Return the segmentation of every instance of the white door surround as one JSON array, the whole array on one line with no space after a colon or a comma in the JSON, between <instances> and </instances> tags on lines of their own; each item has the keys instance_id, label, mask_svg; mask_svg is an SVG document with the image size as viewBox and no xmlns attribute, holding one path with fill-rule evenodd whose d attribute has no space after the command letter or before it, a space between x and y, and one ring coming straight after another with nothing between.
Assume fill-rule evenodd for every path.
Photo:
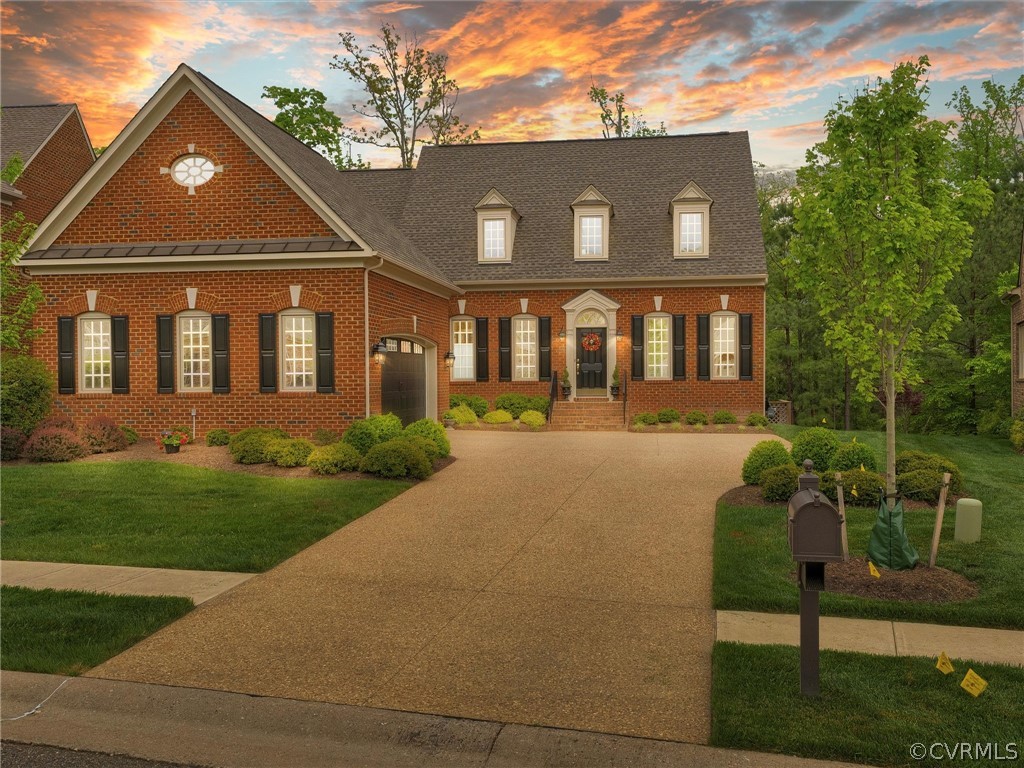
<instances>
[{"instance_id":1,"label":"white door surround","mask_svg":"<svg viewBox=\"0 0 1024 768\"><path fill-rule=\"evenodd\" d=\"M566 364L573 389L572 400L576 398L577 385L575 365L576 355L576 339L577 317L586 321L579 327L607 327L606 343L607 347L606 362L608 369L606 379L607 398L611 401L610 386L613 372L617 363L617 326L616 313L620 305L603 294L591 289L570 300L561 307L566 312L565 339Z\"/></svg>"}]
</instances>

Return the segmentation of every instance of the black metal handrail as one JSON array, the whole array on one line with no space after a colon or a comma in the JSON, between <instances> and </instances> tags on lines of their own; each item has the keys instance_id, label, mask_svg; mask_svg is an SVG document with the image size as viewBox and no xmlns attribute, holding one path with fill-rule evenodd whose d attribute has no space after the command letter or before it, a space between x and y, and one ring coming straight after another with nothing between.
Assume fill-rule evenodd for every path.
<instances>
[{"instance_id":1,"label":"black metal handrail","mask_svg":"<svg viewBox=\"0 0 1024 768\"><path fill-rule=\"evenodd\" d=\"M549 388L549 403L547 408L546 417L548 423L550 424L554 405L557 395L558 378L552 372L551 380L551 384Z\"/></svg>"}]
</instances>

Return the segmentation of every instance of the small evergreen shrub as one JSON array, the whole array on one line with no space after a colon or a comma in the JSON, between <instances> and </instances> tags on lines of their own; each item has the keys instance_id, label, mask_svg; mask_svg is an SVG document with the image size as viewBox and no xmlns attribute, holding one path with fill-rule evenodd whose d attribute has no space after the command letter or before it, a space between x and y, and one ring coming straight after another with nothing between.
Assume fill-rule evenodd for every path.
<instances>
[{"instance_id":1,"label":"small evergreen shrub","mask_svg":"<svg viewBox=\"0 0 1024 768\"><path fill-rule=\"evenodd\" d=\"M761 492L763 500L771 502L787 502L797 490L800 471L795 464L790 463L765 470L760 478Z\"/></svg>"},{"instance_id":2,"label":"small evergreen shrub","mask_svg":"<svg viewBox=\"0 0 1024 768\"><path fill-rule=\"evenodd\" d=\"M918 451L908 451L897 454L896 461L897 484L901 475L921 470L928 470L939 473L940 479L942 473L949 472L951 476L949 492L954 495L961 495L964 490L964 481L963 474L955 463L939 454L929 453Z\"/></svg>"},{"instance_id":3,"label":"small evergreen shrub","mask_svg":"<svg viewBox=\"0 0 1024 768\"><path fill-rule=\"evenodd\" d=\"M407 434L403 433L398 439L407 441L422 450L431 462L441 457L436 443L426 436L414 434Z\"/></svg>"},{"instance_id":4,"label":"small evergreen shrub","mask_svg":"<svg viewBox=\"0 0 1024 768\"><path fill-rule=\"evenodd\" d=\"M527 410L527 396L519 393L507 393L498 396L495 402L495 411L504 411L510 414L513 418L517 418L525 410ZM486 414L484 419L486 423Z\"/></svg>"},{"instance_id":5,"label":"small evergreen shrub","mask_svg":"<svg viewBox=\"0 0 1024 768\"><path fill-rule=\"evenodd\" d=\"M315 430L312 436L312 442L317 446L321 446L330 445L339 442L342 438L341 434L329 429L321 428Z\"/></svg>"},{"instance_id":6,"label":"small evergreen shrub","mask_svg":"<svg viewBox=\"0 0 1024 768\"><path fill-rule=\"evenodd\" d=\"M837 471L842 472L846 470L859 469L862 465L867 470L874 472L878 471L877 459L874 451L870 446L860 443L849 442L841 445L833 456L828 469L833 472Z\"/></svg>"},{"instance_id":7,"label":"small evergreen shrub","mask_svg":"<svg viewBox=\"0 0 1024 768\"><path fill-rule=\"evenodd\" d=\"M855 468L851 468L841 471L844 491L844 501L846 505L857 506L877 507L884 493L885 483L885 477L871 470L860 471L859 465ZM822 476L819 484L822 492L835 503L839 500L833 471L828 471Z\"/></svg>"},{"instance_id":8,"label":"small evergreen shrub","mask_svg":"<svg viewBox=\"0 0 1024 768\"><path fill-rule=\"evenodd\" d=\"M307 458L307 464L314 473L322 475L334 475L344 471L358 471L362 457L354 447L343 442L338 442L324 446L314 448Z\"/></svg>"},{"instance_id":9,"label":"small evergreen shrub","mask_svg":"<svg viewBox=\"0 0 1024 768\"><path fill-rule=\"evenodd\" d=\"M365 421L375 430L378 442L384 442L396 438L402 433L403 427L400 418L392 413L369 416Z\"/></svg>"},{"instance_id":10,"label":"small evergreen shrub","mask_svg":"<svg viewBox=\"0 0 1024 768\"><path fill-rule=\"evenodd\" d=\"M685 423L692 426L695 425L704 425L708 424L708 417L705 412L698 410L690 410L685 416Z\"/></svg>"},{"instance_id":11,"label":"small evergreen shrub","mask_svg":"<svg viewBox=\"0 0 1024 768\"><path fill-rule=\"evenodd\" d=\"M311 441L303 439L281 439L272 441L267 445L266 454L269 461L279 467L291 467L306 466L307 460L314 447Z\"/></svg>"},{"instance_id":12,"label":"small evergreen shrub","mask_svg":"<svg viewBox=\"0 0 1024 768\"><path fill-rule=\"evenodd\" d=\"M815 470L820 473L829 467L833 456L839 448L840 442L839 438L834 431L821 427L813 427L802 431L793 438L791 455L796 465L802 469L803 462L807 459L811 459Z\"/></svg>"},{"instance_id":13,"label":"small evergreen shrub","mask_svg":"<svg viewBox=\"0 0 1024 768\"><path fill-rule=\"evenodd\" d=\"M897 476L896 481L897 491L906 498L933 503L937 502L940 495L942 480L943 470L933 465L912 470Z\"/></svg>"},{"instance_id":14,"label":"small evergreen shrub","mask_svg":"<svg viewBox=\"0 0 1024 768\"><path fill-rule=\"evenodd\" d=\"M524 425L534 430L544 427L546 423L546 418L543 412L535 410L525 410L519 417L520 424Z\"/></svg>"},{"instance_id":15,"label":"small evergreen shrub","mask_svg":"<svg viewBox=\"0 0 1024 768\"><path fill-rule=\"evenodd\" d=\"M736 416L731 412L727 410L720 410L715 412L712 418L713 423L717 425L724 424L736 424L738 420Z\"/></svg>"},{"instance_id":16,"label":"small evergreen shrub","mask_svg":"<svg viewBox=\"0 0 1024 768\"><path fill-rule=\"evenodd\" d=\"M476 424L478 419L477 414L467 405L460 405L448 411L445 415L446 418L450 418L460 425L465 425Z\"/></svg>"},{"instance_id":17,"label":"small evergreen shrub","mask_svg":"<svg viewBox=\"0 0 1024 768\"><path fill-rule=\"evenodd\" d=\"M431 464L423 450L408 440L393 439L372 447L362 459L360 466L361 471L388 478L412 477L418 479L424 479L432 473Z\"/></svg>"},{"instance_id":18,"label":"small evergreen shrub","mask_svg":"<svg viewBox=\"0 0 1024 768\"><path fill-rule=\"evenodd\" d=\"M127 439L114 420L107 416L98 415L91 418L86 424L82 432L82 438L87 447L94 453L114 452L125 450L128 445Z\"/></svg>"},{"instance_id":19,"label":"small evergreen shrub","mask_svg":"<svg viewBox=\"0 0 1024 768\"><path fill-rule=\"evenodd\" d=\"M76 433L70 430L53 427L43 427L36 430L24 445L23 452L26 458L38 462L65 462L80 458L86 455L90 451Z\"/></svg>"},{"instance_id":20,"label":"small evergreen shrub","mask_svg":"<svg viewBox=\"0 0 1024 768\"><path fill-rule=\"evenodd\" d=\"M467 405L473 412L479 418L489 411L489 402L484 398L477 395L451 394L449 400L449 405L450 409L454 409L461 405Z\"/></svg>"},{"instance_id":21,"label":"small evergreen shrub","mask_svg":"<svg viewBox=\"0 0 1024 768\"><path fill-rule=\"evenodd\" d=\"M649 412L639 412L633 416L633 424L636 426L649 426L658 423L658 418L656 414Z\"/></svg>"},{"instance_id":22,"label":"small evergreen shrub","mask_svg":"<svg viewBox=\"0 0 1024 768\"><path fill-rule=\"evenodd\" d=\"M681 414L676 408L663 408L657 412L657 421L664 424L680 421L681 419Z\"/></svg>"},{"instance_id":23,"label":"small evergreen shrub","mask_svg":"<svg viewBox=\"0 0 1024 768\"><path fill-rule=\"evenodd\" d=\"M758 443L751 449L743 464L742 471L743 482L748 485L757 485L764 471L776 467L791 464L792 460L787 449L779 440L766 440Z\"/></svg>"},{"instance_id":24,"label":"small evergreen shrub","mask_svg":"<svg viewBox=\"0 0 1024 768\"><path fill-rule=\"evenodd\" d=\"M408 425L403 431L403 435L416 435L430 439L435 443L438 457L446 457L450 455L450 442L445 429L441 423L428 418L424 418Z\"/></svg>"},{"instance_id":25,"label":"small evergreen shrub","mask_svg":"<svg viewBox=\"0 0 1024 768\"><path fill-rule=\"evenodd\" d=\"M489 412L484 415L483 421L488 424L504 424L513 422L513 417L511 413L501 409Z\"/></svg>"},{"instance_id":26,"label":"small evergreen shrub","mask_svg":"<svg viewBox=\"0 0 1024 768\"><path fill-rule=\"evenodd\" d=\"M359 455L365 455L372 447L378 443L377 436L377 432L374 428L366 419L354 421L345 431L342 437L343 443L351 446L361 454Z\"/></svg>"},{"instance_id":27,"label":"small evergreen shrub","mask_svg":"<svg viewBox=\"0 0 1024 768\"><path fill-rule=\"evenodd\" d=\"M287 432L277 428L253 427L242 430L231 437L229 443L229 449L235 462L248 465L268 462L267 449L272 441L290 438Z\"/></svg>"},{"instance_id":28,"label":"small evergreen shrub","mask_svg":"<svg viewBox=\"0 0 1024 768\"><path fill-rule=\"evenodd\" d=\"M28 355L4 355L0 364L0 424L17 430L25 434L30 434L40 426L52 405L54 386L53 378L42 361Z\"/></svg>"},{"instance_id":29,"label":"small evergreen shrub","mask_svg":"<svg viewBox=\"0 0 1024 768\"><path fill-rule=\"evenodd\" d=\"M124 435L128 445L134 445L138 443L139 439L139 433L133 428L126 425L121 425L120 429Z\"/></svg>"},{"instance_id":30,"label":"small evergreen shrub","mask_svg":"<svg viewBox=\"0 0 1024 768\"><path fill-rule=\"evenodd\" d=\"M527 398L527 406L526 410L531 410L546 414L552 400L546 396L532 396Z\"/></svg>"},{"instance_id":31,"label":"small evergreen shrub","mask_svg":"<svg viewBox=\"0 0 1024 768\"><path fill-rule=\"evenodd\" d=\"M206 434L205 441L207 446L224 446L229 444L231 436L227 429L212 429Z\"/></svg>"},{"instance_id":32,"label":"small evergreen shrub","mask_svg":"<svg viewBox=\"0 0 1024 768\"><path fill-rule=\"evenodd\" d=\"M3 425L0 429L0 460L7 461L15 460L20 456L26 440L25 434L19 430Z\"/></svg>"},{"instance_id":33,"label":"small evergreen shrub","mask_svg":"<svg viewBox=\"0 0 1024 768\"><path fill-rule=\"evenodd\" d=\"M764 428L769 426L769 421L765 415L758 413L750 413L745 420L745 425L751 427L757 427Z\"/></svg>"},{"instance_id":34,"label":"small evergreen shrub","mask_svg":"<svg viewBox=\"0 0 1024 768\"><path fill-rule=\"evenodd\" d=\"M1024 420L1018 420L1014 421L1009 430L1009 439L1014 449L1017 453L1024 454Z\"/></svg>"}]
</instances>

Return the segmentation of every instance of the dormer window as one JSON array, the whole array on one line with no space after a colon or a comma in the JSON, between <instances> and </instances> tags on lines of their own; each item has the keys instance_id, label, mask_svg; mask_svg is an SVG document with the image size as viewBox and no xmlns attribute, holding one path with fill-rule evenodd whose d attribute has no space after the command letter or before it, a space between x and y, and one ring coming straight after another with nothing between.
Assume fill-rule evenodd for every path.
<instances>
[{"instance_id":1,"label":"dormer window","mask_svg":"<svg viewBox=\"0 0 1024 768\"><path fill-rule=\"evenodd\" d=\"M675 258L705 258L709 256L709 232L710 210L713 200L692 180L672 201L670 209L673 220L673 253Z\"/></svg>"},{"instance_id":2,"label":"dormer window","mask_svg":"<svg viewBox=\"0 0 1024 768\"><path fill-rule=\"evenodd\" d=\"M573 203L572 207L574 211L574 257L576 261L607 260L609 256L609 241L610 219L613 214L612 203L591 184Z\"/></svg>"},{"instance_id":3,"label":"dormer window","mask_svg":"<svg viewBox=\"0 0 1024 768\"><path fill-rule=\"evenodd\" d=\"M520 217L509 201L493 188L475 206L478 217L478 263L511 263L516 224Z\"/></svg>"}]
</instances>

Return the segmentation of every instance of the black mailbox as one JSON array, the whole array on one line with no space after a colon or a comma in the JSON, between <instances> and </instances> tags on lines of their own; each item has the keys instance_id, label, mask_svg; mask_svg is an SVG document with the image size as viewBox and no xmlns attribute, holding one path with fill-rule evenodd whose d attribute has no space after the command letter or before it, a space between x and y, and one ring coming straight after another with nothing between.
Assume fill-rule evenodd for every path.
<instances>
[{"instance_id":1,"label":"black mailbox","mask_svg":"<svg viewBox=\"0 0 1024 768\"><path fill-rule=\"evenodd\" d=\"M800 490L790 498L788 509L788 536L792 555L795 561L805 563L841 562L845 560L842 542L843 519L841 514L819 490L818 477L812 473L813 463L807 459L804 474L800 476Z\"/></svg>"}]
</instances>

